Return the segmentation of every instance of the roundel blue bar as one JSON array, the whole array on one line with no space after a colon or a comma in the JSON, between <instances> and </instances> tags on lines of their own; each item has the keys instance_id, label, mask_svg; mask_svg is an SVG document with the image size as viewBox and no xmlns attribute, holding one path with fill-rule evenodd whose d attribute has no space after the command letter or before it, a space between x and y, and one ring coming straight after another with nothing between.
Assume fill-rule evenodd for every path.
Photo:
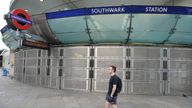
<instances>
[{"instance_id":1,"label":"roundel blue bar","mask_svg":"<svg viewBox=\"0 0 192 108\"><path fill-rule=\"evenodd\" d=\"M81 16L88 15L94 15L111 14L173 14L188 15L192 15L192 7L173 6L150 6L134 5L136 6L133 5L129 6L117 6L101 7L83 8L71 10L69 10L54 12L46 13L46 15L47 19L51 19L67 17Z\"/></svg>"}]
</instances>

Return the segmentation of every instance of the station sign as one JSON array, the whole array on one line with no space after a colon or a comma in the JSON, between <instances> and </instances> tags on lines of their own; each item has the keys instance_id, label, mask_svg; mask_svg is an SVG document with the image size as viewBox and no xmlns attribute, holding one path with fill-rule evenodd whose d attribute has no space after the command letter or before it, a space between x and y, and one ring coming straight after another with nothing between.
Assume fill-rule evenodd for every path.
<instances>
[{"instance_id":1,"label":"station sign","mask_svg":"<svg viewBox=\"0 0 192 108\"><path fill-rule=\"evenodd\" d=\"M67 10L55 12L52 12L46 13L47 20L48 19L62 18L67 17L81 16L94 15L113 14L171 14L188 15L192 15L192 7L173 6L152 6L136 5L132 5L130 6L116 6L100 7L84 8L71 10Z\"/></svg>"},{"instance_id":2,"label":"station sign","mask_svg":"<svg viewBox=\"0 0 192 108\"><path fill-rule=\"evenodd\" d=\"M5 26L0 30L1 32L1 34L3 34L11 28L7 25Z\"/></svg>"},{"instance_id":3,"label":"station sign","mask_svg":"<svg viewBox=\"0 0 192 108\"><path fill-rule=\"evenodd\" d=\"M14 9L13 11L9 12L7 16L9 21L10 18L11 20L12 21L7 23L12 23L9 25L13 26L12 25L17 29L22 30L27 30L30 26L31 24L32 26L32 21L30 20L30 16L25 10L21 9Z\"/></svg>"}]
</instances>

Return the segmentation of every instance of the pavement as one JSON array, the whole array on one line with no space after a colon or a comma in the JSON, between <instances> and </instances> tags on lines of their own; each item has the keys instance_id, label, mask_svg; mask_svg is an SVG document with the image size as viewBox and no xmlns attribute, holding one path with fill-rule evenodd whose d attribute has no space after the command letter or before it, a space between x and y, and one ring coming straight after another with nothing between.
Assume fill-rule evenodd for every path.
<instances>
[{"instance_id":1,"label":"pavement","mask_svg":"<svg viewBox=\"0 0 192 108\"><path fill-rule=\"evenodd\" d=\"M80 91L60 90L38 87L25 84L22 83L14 80L12 80L8 77L0 76L0 108L102 108L104 107L105 97L105 93L92 93ZM192 108L192 97L190 96L185 97L181 96L160 96L138 95L132 95L120 94L118 98L118 108Z\"/></svg>"}]
</instances>

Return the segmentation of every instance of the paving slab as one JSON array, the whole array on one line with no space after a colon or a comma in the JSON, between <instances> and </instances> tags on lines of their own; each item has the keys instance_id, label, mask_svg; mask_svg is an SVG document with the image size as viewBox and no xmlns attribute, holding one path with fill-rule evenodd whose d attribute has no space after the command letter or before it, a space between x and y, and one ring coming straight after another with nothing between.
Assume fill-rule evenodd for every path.
<instances>
[{"instance_id":1,"label":"paving slab","mask_svg":"<svg viewBox=\"0 0 192 108\"><path fill-rule=\"evenodd\" d=\"M92 93L79 91L61 90L46 88L38 87L29 85L13 80L12 80L8 77L0 76L0 108L103 108L105 100L105 93ZM118 108L192 108L192 97L190 96L186 97L180 96L160 96L138 95L132 95L120 94L118 98Z\"/></svg>"}]
</instances>

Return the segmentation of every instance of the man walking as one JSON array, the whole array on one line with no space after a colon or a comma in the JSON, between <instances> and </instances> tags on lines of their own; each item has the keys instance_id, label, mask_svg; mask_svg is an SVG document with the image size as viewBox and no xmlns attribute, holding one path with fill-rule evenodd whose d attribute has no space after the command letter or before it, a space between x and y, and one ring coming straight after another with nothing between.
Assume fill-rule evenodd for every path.
<instances>
[{"instance_id":1,"label":"man walking","mask_svg":"<svg viewBox=\"0 0 192 108\"><path fill-rule=\"evenodd\" d=\"M108 92L107 92L105 105L104 108L109 108L110 104L112 107L113 108L117 108L117 98L118 94L121 90L121 89L122 84L119 84L119 79L121 82L120 78L116 75L116 67L112 65L110 67L109 65L108 71L111 76L109 82ZM118 90L119 88L120 90Z\"/></svg>"}]
</instances>

